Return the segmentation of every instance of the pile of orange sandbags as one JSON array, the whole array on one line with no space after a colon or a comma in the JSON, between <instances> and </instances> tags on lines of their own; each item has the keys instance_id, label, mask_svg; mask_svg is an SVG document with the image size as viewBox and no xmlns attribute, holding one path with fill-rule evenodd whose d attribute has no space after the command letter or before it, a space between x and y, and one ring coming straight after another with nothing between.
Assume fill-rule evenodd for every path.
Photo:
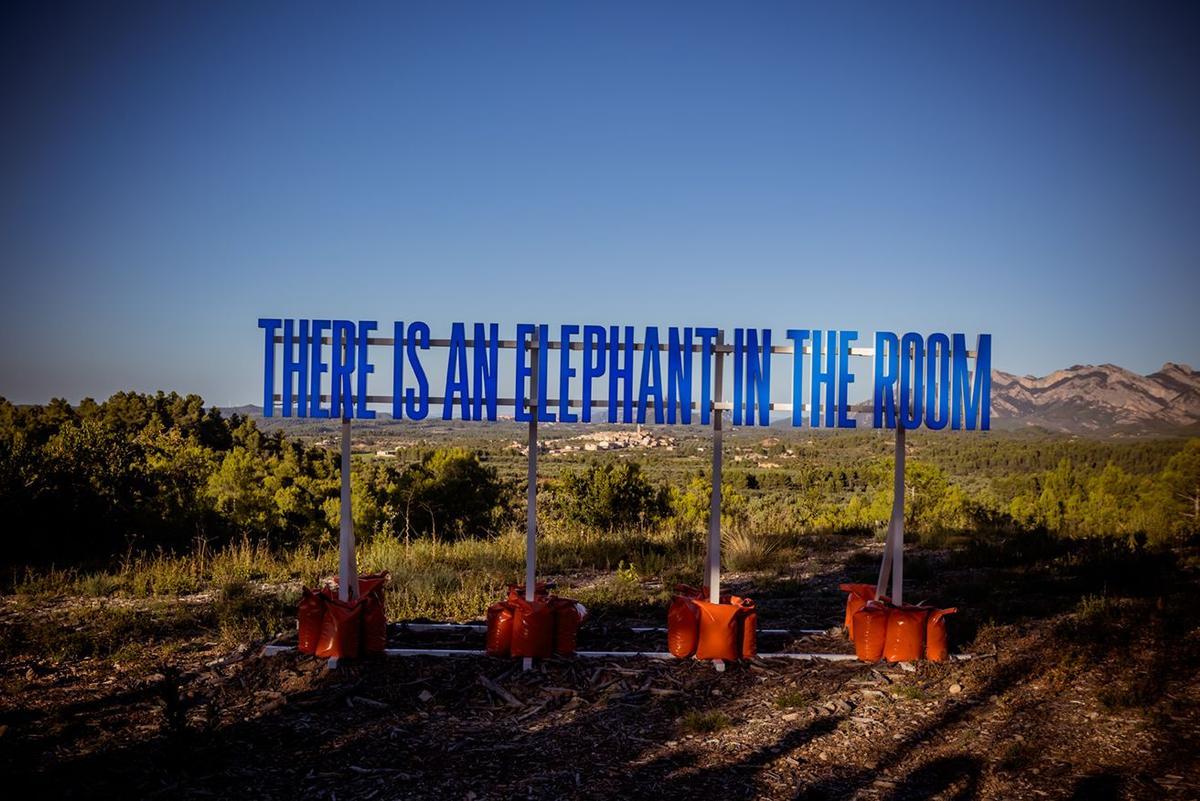
<instances>
[{"instance_id":1,"label":"pile of orange sandbags","mask_svg":"<svg viewBox=\"0 0 1200 801\"><path fill-rule=\"evenodd\" d=\"M847 604L847 629L854 643L857 657L864 661L878 661L883 658L890 662L914 661L923 658L933 661L946 661L949 657L947 645L945 616L957 612L956 608L940 609L924 606L894 605L886 598L874 599L874 588L869 585L842 585L842 589L850 593ZM868 588L871 598L866 598L862 588Z\"/></svg>"},{"instance_id":2,"label":"pile of orange sandbags","mask_svg":"<svg viewBox=\"0 0 1200 801\"><path fill-rule=\"evenodd\" d=\"M359 577L359 597L351 601L340 601L333 589L326 587L319 590L304 589L298 608L298 651L331 659L383 654L386 648L387 624L383 591L390 574L384 572Z\"/></svg>"},{"instance_id":3,"label":"pile of orange sandbags","mask_svg":"<svg viewBox=\"0 0 1200 801\"><path fill-rule=\"evenodd\" d=\"M487 611L486 653L491 656L539 657L544 658L554 654L567 656L575 654L578 629L587 615L587 609L575 600L552 595L541 582L535 585L534 601L526 601L524 586L510 585L507 599L490 606Z\"/></svg>"},{"instance_id":4,"label":"pile of orange sandbags","mask_svg":"<svg viewBox=\"0 0 1200 801\"><path fill-rule=\"evenodd\" d=\"M702 599L708 593L683 585L678 585L668 612L668 649L675 657L732 661L756 656L757 615L754 603L751 599L728 595L722 596L717 604Z\"/></svg>"}]
</instances>

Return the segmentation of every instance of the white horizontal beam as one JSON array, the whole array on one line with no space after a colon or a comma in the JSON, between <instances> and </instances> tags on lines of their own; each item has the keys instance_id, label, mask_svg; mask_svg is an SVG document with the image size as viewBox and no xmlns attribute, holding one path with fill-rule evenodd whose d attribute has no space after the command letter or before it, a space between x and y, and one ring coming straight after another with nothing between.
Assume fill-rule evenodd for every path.
<instances>
[{"instance_id":1,"label":"white horizontal beam","mask_svg":"<svg viewBox=\"0 0 1200 801\"><path fill-rule=\"evenodd\" d=\"M866 357L874 357L877 350L873 347L850 347L849 356ZM367 337L367 345L396 346L396 339L390 337ZM428 339L420 348L450 347L451 339ZM770 348L771 354L795 354L794 345L777 345ZM516 349L520 346L518 340L499 340L496 345L500 349ZM711 346L710 351L725 354L731 354L735 351L733 345ZM544 346L549 350L561 350L563 342L559 341L547 341ZM572 351L582 351L585 343L570 341L568 349ZM669 343L659 343L657 350L667 352L672 349ZM324 345L334 345L333 337L321 337L320 342ZM636 342L632 345L634 351L640 352L645 350L645 344ZM282 335L275 335L273 339L275 344L282 344L286 341ZM693 345L690 351L694 353L703 353L702 345ZM811 346L806 345L801 352L806 355L810 355L814 352ZM762 345L752 348L743 348L744 351L762 352ZM463 344L468 347L475 347L474 339L466 339ZM976 358L976 351L968 350L966 354L968 358ZM406 346L411 342L407 339L400 339L400 346ZM525 350L536 349L531 343L525 342ZM607 344L598 350L610 350L612 342ZM295 336L292 343L301 342L301 337ZM314 338L308 337L306 342L312 342ZM831 351L823 351L827 356ZM841 353L835 349L833 353Z\"/></svg>"},{"instance_id":2,"label":"white horizontal beam","mask_svg":"<svg viewBox=\"0 0 1200 801\"><path fill-rule=\"evenodd\" d=\"M779 635L798 634L802 635L823 634L827 633L828 629L758 629L757 633L761 635ZM632 632L639 633L644 633L665 632L669 630L665 627L630 627Z\"/></svg>"},{"instance_id":3,"label":"white horizontal beam","mask_svg":"<svg viewBox=\"0 0 1200 801\"><path fill-rule=\"evenodd\" d=\"M393 403L394 395L379 395L369 394L366 402L374 404ZM775 411L794 411L794 404L771 402L768 409ZM496 405L503 407L515 407L517 401L513 398L500 397L496 399ZM710 405L715 410L732 411L733 402L719 402ZM835 404L821 407L840 411L855 412L855 407ZM557 410L560 405L560 399L548 398L545 407L550 410ZM430 405L445 404L445 396L429 396L427 400ZM592 400L590 404L591 408L607 408L611 405L605 400ZM568 403L569 408L583 408L582 400L571 399ZM646 405L649 410L659 406L653 399L648 399ZM331 401L331 396L327 393L323 393L319 396L321 402ZM700 404L693 401L685 405L693 410L699 409ZM282 402L282 393L273 393L273 401ZM811 404L802 404L801 409L805 412L811 412ZM357 401L357 396L352 393L349 397L352 403ZM461 399L454 399L451 404L457 405L461 403ZM682 408L685 404L675 403L676 409ZM533 405L527 400L522 403L527 407ZM295 397L308 396L297 392ZM663 402L663 408L668 408L669 404ZM618 403L618 408L624 407L624 403Z\"/></svg>"},{"instance_id":4,"label":"white horizontal beam","mask_svg":"<svg viewBox=\"0 0 1200 801\"><path fill-rule=\"evenodd\" d=\"M397 649L389 648L384 651L385 656L433 656L437 657L448 656L485 656L487 652L483 650L465 649L407 649L399 648Z\"/></svg>"},{"instance_id":5,"label":"white horizontal beam","mask_svg":"<svg viewBox=\"0 0 1200 801\"><path fill-rule=\"evenodd\" d=\"M397 623L402 630L423 633L447 631L452 632L466 631L478 633L485 632L487 628L486 624L464 623ZM797 634L804 635L823 634L827 633L828 629L769 629L759 628L758 633L764 635L780 635ZM649 627L629 626L630 631L637 633L659 633L668 631L667 627Z\"/></svg>"},{"instance_id":6,"label":"white horizontal beam","mask_svg":"<svg viewBox=\"0 0 1200 801\"><path fill-rule=\"evenodd\" d=\"M808 653L759 653L756 658L763 659L787 659L807 661L845 661L856 660L857 656L853 654L830 654Z\"/></svg>"},{"instance_id":7,"label":"white horizontal beam","mask_svg":"<svg viewBox=\"0 0 1200 801\"><path fill-rule=\"evenodd\" d=\"M448 657L463 656L485 656L487 651L470 649L419 649L389 648L384 651L384 655L393 657L416 656ZM821 653L778 653L760 653L755 656L759 659L785 659L805 661L849 661L858 660L855 654ZM578 651L573 655L580 658L645 658L663 660L675 660L679 659L668 652L620 651ZM262 656L271 656L296 650L296 646L268 645L262 649ZM952 661L964 661L973 658L970 654L950 655Z\"/></svg>"}]
</instances>

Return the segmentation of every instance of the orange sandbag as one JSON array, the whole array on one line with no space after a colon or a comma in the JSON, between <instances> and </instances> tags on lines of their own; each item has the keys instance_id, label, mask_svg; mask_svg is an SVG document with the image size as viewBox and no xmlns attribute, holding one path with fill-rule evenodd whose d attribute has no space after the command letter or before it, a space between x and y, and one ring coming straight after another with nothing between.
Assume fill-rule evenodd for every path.
<instances>
[{"instance_id":1,"label":"orange sandbag","mask_svg":"<svg viewBox=\"0 0 1200 801\"><path fill-rule=\"evenodd\" d=\"M490 606L487 611L486 652L489 656L502 657L508 657L510 653L513 630L513 620L514 610L513 605L507 602L498 602Z\"/></svg>"},{"instance_id":2,"label":"orange sandbag","mask_svg":"<svg viewBox=\"0 0 1200 801\"><path fill-rule=\"evenodd\" d=\"M677 595L673 599L668 610L668 649L672 655L678 658L689 658L696 650L699 638L699 610L696 604L696 598L691 596Z\"/></svg>"},{"instance_id":3,"label":"orange sandbag","mask_svg":"<svg viewBox=\"0 0 1200 801\"><path fill-rule=\"evenodd\" d=\"M316 648L316 656L328 658L352 658L359 657L361 620L363 609L360 601L346 602L330 597L325 600L325 609L320 636Z\"/></svg>"},{"instance_id":4,"label":"orange sandbag","mask_svg":"<svg viewBox=\"0 0 1200 801\"><path fill-rule=\"evenodd\" d=\"M674 594L695 599L709 599L709 589L706 585L698 589L685 584L676 584ZM719 598L719 603L730 603L732 598L737 596L732 596L728 593L720 593Z\"/></svg>"},{"instance_id":5,"label":"orange sandbag","mask_svg":"<svg viewBox=\"0 0 1200 801\"><path fill-rule=\"evenodd\" d=\"M526 601L523 597L519 597L511 602L514 607L511 652L512 656L545 658L551 656L553 644L553 618L549 604L542 600Z\"/></svg>"},{"instance_id":6,"label":"orange sandbag","mask_svg":"<svg viewBox=\"0 0 1200 801\"><path fill-rule=\"evenodd\" d=\"M547 582L535 582L534 591L535 600L546 600L549 595ZM525 598L525 585L508 585L508 599L510 602L517 598Z\"/></svg>"},{"instance_id":7,"label":"orange sandbag","mask_svg":"<svg viewBox=\"0 0 1200 801\"><path fill-rule=\"evenodd\" d=\"M387 641L387 622L382 589L382 583L376 590L361 597L359 603L362 609L360 638L363 655L381 655L385 652Z\"/></svg>"},{"instance_id":8,"label":"orange sandbag","mask_svg":"<svg viewBox=\"0 0 1200 801\"><path fill-rule=\"evenodd\" d=\"M741 607L730 604L716 604L698 599L695 603L700 613L700 631L696 654L697 659L736 660L739 656L741 643L739 626Z\"/></svg>"},{"instance_id":9,"label":"orange sandbag","mask_svg":"<svg viewBox=\"0 0 1200 801\"><path fill-rule=\"evenodd\" d=\"M586 615L586 608L573 599L551 596L548 601L551 608L553 619L553 653L566 656L573 655L576 649L577 632Z\"/></svg>"},{"instance_id":10,"label":"orange sandbag","mask_svg":"<svg viewBox=\"0 0 1200 801\"><path fill-rule=\"evenodd\" d=\"M741 628L740 657L744 659L752 658L757 655L757 614L754 602L750 599L743 597L740 601L740 620L739 624Z\"/></svg>"},{"instance_id":11,"label":"orange sandbag","mask_svg":"<svg viewBox=\"0 0 1200 801\"><path fill-rule=\"evenodd\" d=\"M358 577L359 592L360 597L364 597L372 594L378 594L382 596L383 589L388 580L390 575L388 571L383 571L379 573L364 575Z\"/></svg>"},{"instance_id":12,"label":"orange sandbag","mask_svg":"<svg viewBox=\"0 0 1200 801\"><path fill-rule=\"evenodd\" d=\"M298 607L298 648L299 652L310 655L315 653L321 633L322 624L325 613L325 596L316 591L304 587Z\"/></svg>"},{"instance_id":13,"label":"orange sandbag","mask_svg":"<svg viewBox=\"0 0 1200 801\"><path fill-rule=\"evenodd\" d=\"M888 662L902 662L919 660L924 656L927 619L931 610L927 607L902 606L893 608L888 619L885 638L884 657Z\"/></svg>"},{"instance_id":14,"label":"orange sandbag","mask_svg":"<svg viewBox=\"0 0 1200 801\"><path fill-rule=\"evenodd\" d=\"M957 612L957 608L934 609L929 615L926 627L925 658L932 661L945 661L949 659L945 616Z\"/></svg>"},{"instance_id":15,"label":"orange sandbag","mask_svg":"<svg viewBox=\"0 0 1200 801\"><path fill-rule=\"evenodd\" d=\"M861 583L839 584L839 589L848 593L844 621L844 626L848 638L853 640L853 617L869 601L875 600L875 585Z\"/></svg>"},{"instance_id":16,"label":"orange sandbag","mask_svg":"<svg viewBox=\"0 0 1200 801\"><path fill-rule=\"evenodd\" d=\"M874 601L869 601L854 616L854 640L856 655L859 660L871 662L879 661L883 656L887 627L891 609L884 604Z\"/></svg>"}]
</instances>

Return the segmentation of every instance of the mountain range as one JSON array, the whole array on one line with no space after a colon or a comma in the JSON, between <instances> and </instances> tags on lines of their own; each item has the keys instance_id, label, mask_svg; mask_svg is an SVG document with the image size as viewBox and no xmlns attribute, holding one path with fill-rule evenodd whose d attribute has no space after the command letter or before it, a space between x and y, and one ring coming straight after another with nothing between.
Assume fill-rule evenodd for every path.
<instances>
[{"instance_id":1,"label":"mountain range","mask_svg":"<svg viewBox=\"0 0 1200 801\"><path fill-rule=\"evenodd\" d=\"M1035 426L1064 433L1120 436L1149 433L1200 433L1200 373L1189 366L1167 362L1156 372L1144 376L1113 364L1073 366L1042 377L1018 376L997 370L992 371L992 422L994 427L1009 429Z\"/></svg>"}]
</instances>

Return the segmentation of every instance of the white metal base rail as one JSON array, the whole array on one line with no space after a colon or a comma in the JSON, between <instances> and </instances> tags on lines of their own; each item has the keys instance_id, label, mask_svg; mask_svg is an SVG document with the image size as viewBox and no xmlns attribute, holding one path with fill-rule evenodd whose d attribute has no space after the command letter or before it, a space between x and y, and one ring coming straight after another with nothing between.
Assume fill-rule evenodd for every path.
<instances>
[{"instance_id":1,"label":"white metal base rail","mask_svg":"<svg viewBox=\"0 0 1200 801\"><path fill-rule=\"evenodd\" d=\"M428 656L435 657L478 657L487 656L486 651L478 649L431 649L409 648L388 648L383 652L385 656L394 657ZM644 658L662 660L673 660L682 662L692 658L681 659L668 652L638 651L576 651L574 657L582 658ZM785 659L805 661L823 661L840 662L858 660L855 654L827 653L795 653L776 652L756 654L756 659ZM272 656L296 651L296 646L286 645L265 645L261 653L262 656ZM972 654L952 654L949 661L966 661L972 658ZM724 669L723 660L711 660L719 671ZM329 667L337 668L339 660L335 658L329 660Z\"/></svg>"},{"instance_id":2,"label":"white metal base rail","mask_svg":"<svg viewBox=\"0 0 1200 801\"><path fill-rule=\"evenodd\" d=\"M486 632L487 624L463 623L398 623L397 626L403 631L409 631L417 633L448 632L468 632L479 633ZM777 628L775 629L758 629L758 635L812 635L828 633L829 629L789 629ZM629 630L635 633L659 633L668 631L666 627L642 626L630 626Z\"/></svg>"},{"instance_id":3,"label":"white metal base rail","mask_svg":"<svg viewBox=\"0 0 1200 801\"><path fill-rule=\"evenodd\" d=\"M409 648L389 648L384 651L385 656L396 657L419 656L446 657L479 657L487 655L485 650L477 649L431 649ZM576 651L574 656L581 658L642 658L684 661L667 652L641 651ZM763 659L781 659L843 661L854 660L856 656L851 654L790 653L759 653L756 658ZM295 651L297 646L285 645L265 645L262 652L262 656L271 656ZM336 660L330 659L331 667L336 667ZM711 660L716 664L722 660Z\"/></svg>"},{"instance_id":4,"label":"white metal base rail","mask_svg":"<svg viewBox=\"0 0 1200 801\"><path fill-rule=\"evenodd\" d=\"M562 349L563 343L551 341L539 342L539 328L534 328L528 342L506 340L499 343L500 348L524 348L532 352L528 399L500 399L500 405L520 405L529 409L526 557L525 585L527 601L534 601L536 570L537 511L537 449L540 388L541 382L539 348ZM720 543L723 411L733 406L723 401L723 375L724 357L735 349L726 345L723 330L718 328L713 347L713 391L710 408L713 442L709 531L704 573L711 603L718 603L720 596ZM357 575L350 486L351 420L343 417L341 428L341 482L339 556L339 598L343 601L358 597ZM890 580L893 587L893 601L902 603L904 436L902 425L896 427L895 496L892 518L878 584L880 593ZM874 356L875 348L849 348L849 356ZM368 338L368 344L397 345L395 338ZM795 353L794 345L770 347L770 353ZM389 402L392 396L367 396L368 402ZM771 403L769 408L781 411L791 409L793 405ZM433 340L430 346L448 346L451 340ZM591 406L602 408L609 404L598 399ZM583 348L582 343L569 343L568 349ZM524 669L532 667L532 659L525 658ZM332 338L322 338L322 344L335 344ZM634 350L644 349L644 343L633 343ZM659 343L659 350L669 350L671 345ZM703 352L702 346L693 346L692 352ZM275 336L275 343L285 342L283 336ZM348 349L349 343L343 340L339 345ZM430 398L431 403L445 399ZM752 348L761 352L763 347Z\"/></svg>"}]
</instances>

